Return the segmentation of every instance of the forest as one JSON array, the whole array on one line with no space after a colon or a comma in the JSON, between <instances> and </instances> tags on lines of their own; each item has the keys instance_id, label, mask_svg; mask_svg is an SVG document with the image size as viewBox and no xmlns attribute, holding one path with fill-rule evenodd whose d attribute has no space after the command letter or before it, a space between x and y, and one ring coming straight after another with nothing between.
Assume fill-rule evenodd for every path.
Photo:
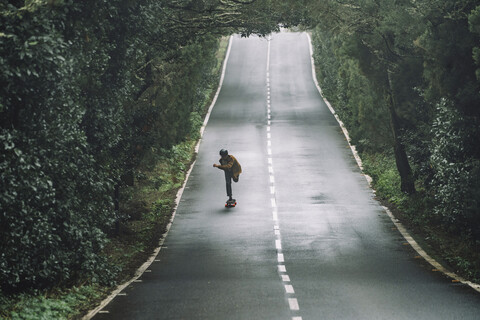
<instances>
[{"instance_id":1,"label":"forest","mask_svg":"<svg viewBox=\"0 0 480 320\"><path fill-rule=\"evenodd\" d=\"M198 138L198 125L205 113L205 107L218 83L217 54L221 38L233 34L264 36L283 27L311 32L318 79L324 94L348 129L381 198L401 214L410 226L432 240L431 244L445 251L447 261L472 281L480 279L480 107L480 3L472 0L322 0L81 0L13 0L0 2L0 296L94 282L108 287L114 283L119 269L105 255L104 247L118 235L121 223L134 218L121 211L126 191L138 182L146 163L156 159L152 154L167 154L185 140Z\"/></svg>"}]
</instances>

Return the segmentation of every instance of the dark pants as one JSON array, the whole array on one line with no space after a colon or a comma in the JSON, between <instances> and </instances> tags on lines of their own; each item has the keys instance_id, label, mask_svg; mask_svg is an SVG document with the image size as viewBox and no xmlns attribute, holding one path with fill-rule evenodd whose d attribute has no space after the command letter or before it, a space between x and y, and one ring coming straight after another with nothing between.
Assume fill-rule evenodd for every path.
<instances>
[{"instance_id":1,"label":"dark pants","mask_svg":"<svg viewBox=\"0 0 480 320\"><path fill-rule=\"evenodd\" d=\"M232 172L228 170L224 170L225 174L226 186L227 195L230 199L232 196Z\"/></svg>"}]
</instances>

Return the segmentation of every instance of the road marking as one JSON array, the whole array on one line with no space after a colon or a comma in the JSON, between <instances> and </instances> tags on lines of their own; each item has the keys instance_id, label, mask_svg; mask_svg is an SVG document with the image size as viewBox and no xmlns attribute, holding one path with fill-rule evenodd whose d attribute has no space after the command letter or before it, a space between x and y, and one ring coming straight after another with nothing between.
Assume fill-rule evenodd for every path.
<instances>
[{"instance_id":1,"label":"road marking","mask_svg":"<svg viewBox=\"0 0 480 320\"><path fill-rule=\"evenodd\" d=\"M270 185L271 202L272 210L272 215L274 223L275 247L277 252L278 270L282 283L290 283L290 278L288 274L286 274L286 268L284 264L285 260L284 254L282 252L282 242L280 232L280 228L278 224L278 215L276 199L276 191L272 156L271 125L271 112L270 77L270 63L271 37L269 37L267 53L267 70L266 74L267 92L267 125L266 129L267 133L267 154L268 166ZM285 284L284 286L286 295L288 295L288 303L291 310L299 310L298 300L292 296L296 293L295 292L292 284ZM294 320L302 320L302 317L296 316L291 318Z\"/></svg>"},{"instance_id":2,"label":"road marking","mask_svg":"<svg viewBox=\"0 0 480 320\"><path fill-rule=\"evenodd\" d=\"M299 310L299 307L298 302L296 298L289 298L288 301L290 308L290 310Z\"/></svg>"},{"instance_id":3,"label":"road marking","mask_svg":"<svg viewBox=\"0 0 480 320\"><path fill-rule=\"evenodd\" d=\"M285 287L286 293L290 294L294 294L295 293L292 285L285 285Z\"/></svg>"},{"instance_id":4,"label":"road marking","mask_svg":"<svg viewBox=\"0 0 480 320\"><path fill-rule=\"evenodd\" d=\"M276 202L275 198L271 198L271 206L274 208L276 208L277 204L276 206Z\"/></svg>"},{"instance_id":5,"label":"road marking","mask_svg":"<svg viewBox=\"0 0 480 320\"><path fill-rule=\"evenodd\" d=\"M275 240L275 245L277 250L281 250L282 248L281 241L279 240Z\"/></svg>"}]
</instances>

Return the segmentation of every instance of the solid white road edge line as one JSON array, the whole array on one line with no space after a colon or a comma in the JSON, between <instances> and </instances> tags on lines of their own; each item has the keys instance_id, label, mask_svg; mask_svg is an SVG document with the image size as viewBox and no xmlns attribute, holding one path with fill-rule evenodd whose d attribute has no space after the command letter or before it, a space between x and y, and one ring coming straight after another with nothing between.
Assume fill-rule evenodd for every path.
<instances>
[{"instance_id":1,"label":"solid white road edge line","mask_svg":"<svg viewBox=\"0 0 480 320\"><path fill-rule=\"evenodd\" d=\"M176 211L187 182L196 161L194 161L191 165L186 175L183 185L178 191L176 196L175 205L172 216L167 226L165 231L160 240L158 246L148 260L137 270L132 278L126 282L120 285L105 299L94 309L88 312L81 320L89 320L94 316L113 300L119 293L140 277L151 264L153 262L160 251L170 229L176 214ZM230 36L229 42L224 61L221 76L219 82L219 86L205 117L202 127L200 130L200 137L195 148L195 153L198 153L199 148L204 132L206 126L210 117L210 115L220 93L223 83L227 64L230 53L233 40L233 36Z\"/></svg>"},{"instance_id":2,"label":"solid white road edge line","mask_svg":"<svg viewBox=\"0 0 480 320\"><path fill-rule=\"evenodd\" d=\"M421 256L436 269L452 279L469 286L478 292L480 292L480 284L475 283L467 280L453 272L449 271L434 259L427 254L413 238L388 208L382 206L394 224L405 239L420 256ZM345 136L354 156L358 166L363 171L363 166L362 161L356 149L352 144L347 130L343 123L339 118L332 106L324 96L316 77L315 67L313 55L313 48L310 35L306 33L309 43L310 54L313 80L319 93L331 112L335 117L341 128ZM372 178L364 173L364 175L371 189L375 192L375 191L372 187Z\"/></svg>"}]
</instances>

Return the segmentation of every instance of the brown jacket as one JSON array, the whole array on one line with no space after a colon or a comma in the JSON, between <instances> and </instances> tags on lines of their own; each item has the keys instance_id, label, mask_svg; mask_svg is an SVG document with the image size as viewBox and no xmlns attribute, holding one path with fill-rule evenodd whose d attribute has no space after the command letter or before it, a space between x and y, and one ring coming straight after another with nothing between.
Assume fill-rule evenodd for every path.
<instances>
[{"instance_id":1,"label":"brown jacket","mask_svg":"<svg viewBox=\"0 0 480 320\"><path fill-rule=\"evenodd\" d=\"M219 161L221 165L218 168L225 171L226 170L230 170L234 179L238 179L238 177L242 171L241 166L235 157L231 155L228 155L226 159L221 158Z\"/></svg>"}]
</instances>

